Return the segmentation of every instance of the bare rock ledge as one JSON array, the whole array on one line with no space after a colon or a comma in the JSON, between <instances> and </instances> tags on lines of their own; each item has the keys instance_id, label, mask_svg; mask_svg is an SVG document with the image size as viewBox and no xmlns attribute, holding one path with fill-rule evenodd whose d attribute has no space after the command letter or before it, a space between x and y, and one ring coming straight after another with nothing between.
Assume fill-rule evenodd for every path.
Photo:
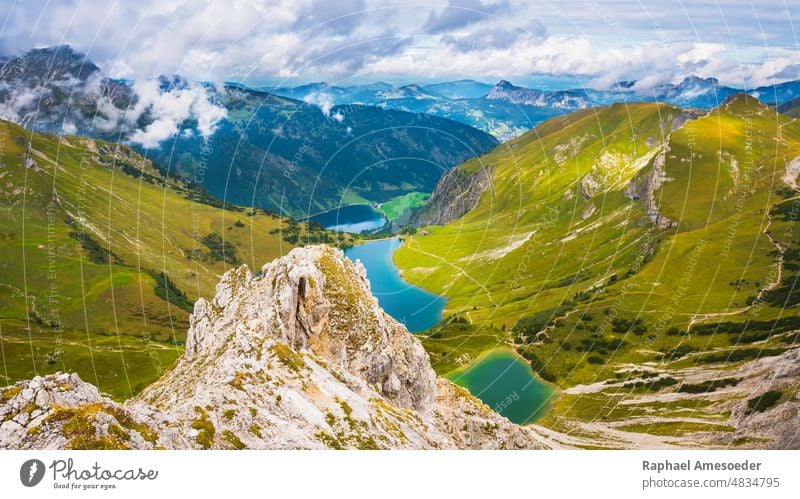
<instances>
[{"instance_id":1,"label":"bare rock ledge","mask_svg":"<svg viewBox=\"0 0 800 499\"><path fill-rule=\"evenodd\" d=\"M73 374L60 373L37 378L0 389L0 449L116 448L151 449L219 448L226 449L402 448L531 449L555 446L539 427L520 427L495 413L463 389L435 375L420 341L381 309L371 294L364 267L346 260L342 252L322 245L295 249L286 256L265 265L257 277L245 266L225 272L212 300L198 299L191 316L185 354L173 369L134 398L122 404L101 395L96 388Z\"/></svg>"}]
</instances>

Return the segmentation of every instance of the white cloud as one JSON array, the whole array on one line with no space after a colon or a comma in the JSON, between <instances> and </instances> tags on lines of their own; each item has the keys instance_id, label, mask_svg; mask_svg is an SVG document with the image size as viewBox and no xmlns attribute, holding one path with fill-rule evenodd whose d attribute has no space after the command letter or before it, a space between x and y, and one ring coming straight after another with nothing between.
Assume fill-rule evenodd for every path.
<instances>
[{"instance_id":1,"label":"white cloud","mask_svg":"<svg viewBox=\"0 0 800 499\"><path fill-rule=\"evenodd\" d=\"M564 0L542 4L533 9L527 0L433 0L421 3L413 0L346 0L338 3L319 0L170 0L146 3L94 0L28 0L24 2L0 2L0 17L8 20L0 37L0 51L11 53L37 46L70 43L114 76L141 80L175 72L195 81L237 80L251 82L289 78L316 80L356 76L365 79L396 75L407 81L449 77L512 78L536 73L591 76L602 85L620 78L671 81L689 72L704 76L717 75L723 83L745 82L751 86L774 80L778 74L800 62L794 27L800 10L789 8L784 0L733 0L712 4L698 0L684 0L680 10L668 3L645 0L617 0L612 8L584 0Z\"/></svg>"},{"instance_id":2,"label":"white cloud","mask_svg":"<svg viewBox=\"0 0 800 499\"><path fill-rule=\"evenodd\" d=\"M334 103L332 96L330 94L323 92L316 92L306 95L303 100L307 103L314 105L320 108L325 116L329 116Z\"/></svg>"},{"instance_id":3,"label":"white cloud","mask_svg":"<svg viewBox=\"0 0 800 499\"><path fill-rule=\"evenodd\" d=\"M136 82L133 87L137 97L136 102L126 117L129 124L134 124L142 115L147 117L152 121L143 128L135 130L128 140L148 148L158 147L161 143L177 134L182 123L193 118L197 123L197 130L205 139L211 136L217 123L227 115L225 109L210 102L207 91L201 85L191 85L187 88L174 88L164 92L160 87L158 80L149 80L142 82Z\"/></svg>"},{"instance_id":4,"label":"white cloud","mask_svg":"<svg viewBox=\"0 0 800 499\"><path fill-rule=\"evenodd\" d=\"M78 133L78 131L77 127L74 123L68 122L64 122L63 126L62 127L62 132L66 135L74 135Z\"/></svg>"}]
</instances>

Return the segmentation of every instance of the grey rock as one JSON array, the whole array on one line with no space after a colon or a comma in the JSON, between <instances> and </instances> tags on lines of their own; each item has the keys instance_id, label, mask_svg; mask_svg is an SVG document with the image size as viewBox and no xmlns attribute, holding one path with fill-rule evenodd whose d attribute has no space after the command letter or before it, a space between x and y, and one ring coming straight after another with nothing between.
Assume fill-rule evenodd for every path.
<instances>
[{"instance_id":1,"label":"grey rock","mask_svg":"<svg viewBox=\"0 0 800 499\"><path fill-rule=\"evenodd\" d=\"M267 448L271 449L324 448L539 448L555 445L530 427L520 427L495 413L468 392L435 375L420 341L381 309L370 291L364 267L345 258L342 252L322 245L293 250L287 255L264 266L258 277L245 266L225 272L212 300L198 300L191 315L185 354L174 368L134 398L121 405L100 395L95 387L80 380L77 375L57 374L3 388L0 417L11 420L20 416L25 422L6 421L0 428L0 448L77 448L86 443L113 448ZM44 403L35 419L26 414L34 397ZM76 418L85 424L64 426L66 421ZM44 395L34 394L30 384L36 384Z\"/></svg>"},{"instance_id":2,"label":"grey rock","mask_svg":"<svg viewBox=\"0 0 800 499\"><path fill-rule=\"evenodd\" d=\"M439 181L426 206L412 216L413 224L418 226L429 225L443 225L459 218L477 206L481 196L484 192L492 190L492 166L487 166L467 176L463 177L460 169L451 169L445 172Z\"/></svg>"},{"instance_id":3,"label":"grey rock","mask_svg":"<svg viewBox=\"0 0 800 499\"><path fill-rule=\"evenodd\" d=\"M645 176L633 178L624 193L627 198L634 200L643 200L648 217L653 224L660 228L669 228L675 224L659 212L655 193L662 187L664 183L670 180L666 175L664 168L666 154L669 150L668 144L664 144L664 150L653 159L651 170Z\"/></svg>"}]
</instances>

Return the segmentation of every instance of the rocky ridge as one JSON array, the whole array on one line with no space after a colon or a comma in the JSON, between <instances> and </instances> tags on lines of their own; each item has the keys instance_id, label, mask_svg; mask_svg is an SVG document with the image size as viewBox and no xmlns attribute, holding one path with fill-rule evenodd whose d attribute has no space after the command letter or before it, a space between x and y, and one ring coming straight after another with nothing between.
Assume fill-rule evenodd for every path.
<instances>
[{"instance_id":1,"label":"rocky ridge","mask_svg":"<svg viewBox=\"0 0 800 499\"><path fill-rule=\"evenodd\" d=\"M592 106L592 102L586 94L579 90L562 90L544 91L515 86L506 80L502 80L490 89L486 96L486 100L502 100L514 104L527 105L537 107L549 107L572 111Z\"/></svg>"},{"instance_id":2,"label":"rocky ridge","mask_svg":"<svg viewBox=\"0 0 800 499\"><path fill-rule=\"evenodd\" d=\"M664 171L665 155L669 150L669 144L664 144L662 152L657 155L653 161L651 169L647 174L640 178L633 178L629 184L625 191L625 196L632 200L643 200L648 217L653 224L660 228L668 228L672 226L673 222L659 212L656 196L656 192L661 188L664 183L670 180Z\"/></svg>"},{"instance_id":3,"label":"rocky ridge","mask_svg":"<svg viewBox=\"0 0 800 499\"><path fill-rule=\"evenodd\" d=\"M198 299L191 318L185 353L174 368L132 400L117 404L74 374L56 374L21 382L0 390L0 448L175 448L286 448L540 448L554 445L540 428L515 426L459 387L435 375L421 343L377 305L362 265L348 261L340 251L320 245L292 250L288 255L265 265L257 275L244 266L225 272L212 300Z\"/></svg>"},{"instance_id":4,"label":"rocky ridge","mask_svg":"<svg viewBox=\"0 0 800 499\"><path fill-rule=\"evenodd\" d=\"M413 223L418 226L429 225L443 225L459 218L471 210L477 205L481 195L485 192L491 190L492 184L492 166L486 166L464 178L457 169L450 169L443 174L431 196L426 206L413 216Z\"/></svg>"}]
</instances>

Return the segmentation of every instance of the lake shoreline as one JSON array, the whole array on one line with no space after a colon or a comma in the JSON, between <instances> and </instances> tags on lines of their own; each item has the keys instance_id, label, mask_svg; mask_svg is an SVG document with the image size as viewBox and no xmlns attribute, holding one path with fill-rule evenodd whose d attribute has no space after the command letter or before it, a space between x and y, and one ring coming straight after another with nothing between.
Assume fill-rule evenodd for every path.
<instances>
[{"instance_id":1,"label":"lake shoreline","mask_svg":"<svg viewBox=\"0 0 800 499\"><path fill-rule=\"evenodd\" d=\"M393 262L393 254L405 240L398 237L391 237L367 241L344 250L345 256L354 261L358 260L366 269L372 292L382 308L395 319L404 324L411 333L418 333L430 329L441 322L447 301L446 298L409 283L403 279L398 268Z\"/></svg>"},{"instance_id":2,"label":"lake shoreline","mask_svg":"<svg viewBox=\"0 0 800 499\"><path fill-rule=\"evenodd\" d=\"M338 207L309 217L303 221L313 222L322 225L325 229L340 232L356 234L375 231L384 227L389 223L388 218L368 204L355 204Z\"/></svg>"},{"instance_id":3,"label":"lake shoreline","mask_svg":"<svg viewBox=\"0 0 800 499\"><path fill-rule=\"evenodd\" d=\"M444 374L443 377L464 388L488 405L491 409L506 417L516 424L525 425L533 424L547 416L560 392L560 388L556 385L542 379L531 367L528 361L517 352L512 346L502 345L481 352L477 357L468 363L463 365ZM514 389L514 384L509 384L508 392L494 393L491 390L496 381L507 374L511 375L510 369L515 366L524 369L517 374L525 373L530 378L522 388ZM469 378L472 373L479 371L492 361L505 361L511 358L515 364L510 364L487 385L485 379L479 379L471 384ZM517 402L535 408L532 415L524 406L521 411L510 411ZM524 393L530 386L534 387L534 392ZM527 400L523 400L523 396L527 396Z\"/></svg>"}]
</instances>

